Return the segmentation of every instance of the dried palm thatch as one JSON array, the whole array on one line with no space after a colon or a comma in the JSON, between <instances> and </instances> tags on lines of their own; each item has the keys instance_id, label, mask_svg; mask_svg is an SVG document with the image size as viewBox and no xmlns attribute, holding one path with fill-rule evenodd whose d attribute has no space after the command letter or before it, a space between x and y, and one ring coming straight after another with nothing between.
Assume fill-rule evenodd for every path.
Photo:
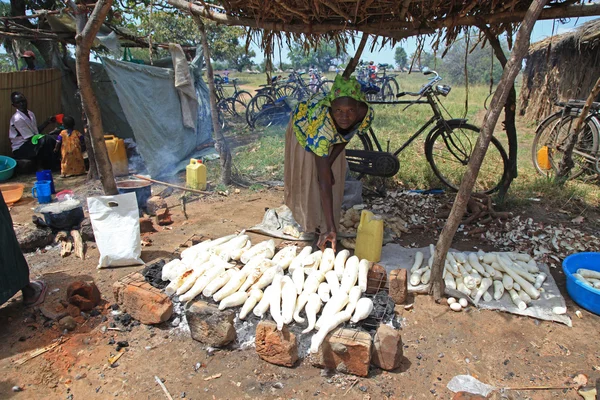
<instances>
[{"instance_id":1,"label":"dried palm thatch","mask_svg":"<svg viewBox=\"0 0 600 400\"><path fill-rule=\"evenodd\" d=\"M548 115L554 110L556 101L564 101L569 99L586 98L600 75L600 18L583 24L576 30L542 40L533 44L530 48L524 73L520 101L519 111L521 115L526 115L529 120L538 121Z\"/></svg>"},{"instance_id":2,"label":"dried palm thatch","mask_svg":"<svg viewBox=\"0 0 600 400\"><path fill-rule=\"evenodd\" d=\"M168 3L186 12L224 24L246 26L268 55L276 41L302 40L307 49L322 40L335 43L340 50L353 40L359 31L383 39L379 44L393 43L411 36L438 33L432 44L435 50L440 45L449 45L469 27L486 25L496 34L508 33L510 37L523 18L532 0L487 1L479 0L280 0L198 0L189 2L185 0L167 0ZM551 0L542 14L541 19L548 19L600 14L600 4L585 4L587 0Z\"/></svg>"}]
</instances>

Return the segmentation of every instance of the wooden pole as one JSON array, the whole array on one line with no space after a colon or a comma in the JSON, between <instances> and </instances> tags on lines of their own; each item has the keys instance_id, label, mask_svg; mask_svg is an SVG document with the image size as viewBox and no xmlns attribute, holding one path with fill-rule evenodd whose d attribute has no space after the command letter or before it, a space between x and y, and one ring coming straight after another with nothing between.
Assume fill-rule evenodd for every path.
<instances>
[{"instance_id":1,"label":"wooden pole","mask_svg":"<svg viewBox=\"0 0 600 400\"><path fill-rule=\"evenodd\" d=\"M210 57L210 51L205 26L200 17L193 15L194 19L200 31L201 35L204 59L206 64L207 76L209 91L212 124L214 133L216 138L215 147L219 154L221 166L221 183L228 186L231 182L231 172L232 163L230 150L221 129L218 119L217 99L214 82L214 74Z\"/></svg>"},{"instance_id":2,"label":"wooden pole","mask_svg":"<svg viewBox=\"0 0 600 400\"><path fill-rule=\"evenodd\" d=\"M588 115L590 107L600 92L600 76L588 97L574 128L573 132L570 136L564 150L564 155L560 162L557 174L555 178L555 182L562 185L567 181L571 170L574 165L572 158L572 154L576 144L578 141L584 127L584 122Z\"/></svg>"},{"instance_id":3,"label":"wooden pole","mask_svg":"<svg viewBox=\"0 0 600 400\"><path fill-rule=\"evenodd\" d=\"M363 33L358 47L353 58L350 61L346 67L343 73L343 78L349 78L354 71L359 61L369 36L367 33Z\"/></svg>"},{"instance_id":4,"label":"wooden pole","mask_svg":"<svg viewBox=\"0 0 600 400\"><path fill-rule=\"evenodd\" d=\"M481 132L476 144L447 221L441 233L435 250L431 276L432 285L431 292L436 300L440 299L444 292L443 272L445 259L453 238L464 214L480 168L491 139L502 108L506 102L515 79L521 68L523 58L527 53L529 47L531 31L537 19L548 0L534 0L531 4L519 29L512 52L492 100L490 109L486 113Z\"/></svg>"},{"instance_id":5,"label":"wooden pole","mask_svg":"<svg viewBox=\"0 0 600 400\"><path fill-rule=\"evenodd\" d=\"M94 39L111 8L113 0L97 0L89 19L85 20L87 13L86 5L77 5L69 1L71 7L76 18L76 75L82 103L87 119L92 148L87 151L93 151L99 177L106 195L114 195L118 192L110 160L104 139L104 132L100 108L92 88L92 82L89 58Z\"/></svg>"}]
</instances>

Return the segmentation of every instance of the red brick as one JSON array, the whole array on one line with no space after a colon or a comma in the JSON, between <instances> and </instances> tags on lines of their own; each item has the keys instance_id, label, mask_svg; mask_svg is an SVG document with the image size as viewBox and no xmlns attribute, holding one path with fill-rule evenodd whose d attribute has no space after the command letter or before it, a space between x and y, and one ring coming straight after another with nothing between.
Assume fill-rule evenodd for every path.
<instances>
[{"instance_id":1,"label":"red brick","mask_svg":"<svg viewBox=\"0 0 600 400\"><path fill-rule=\"evenodd\" d=\"M408 294L407 279L407 269L397 269L390 272L389 281L389 296L393 299L395 304L404 304L406 300Z\"/></svg>"},{"instance_id":2,"label":"red brick","mask_svg":"<svg viewBox=\"0 0 600 400\"><path fill-rule=\"evenodd\" d=\"M290 367L294 366L298 359L298 352L296 336L288 330L286 325L281 331L277 330L276 324L271 321L262 321L258 323L256 330L255 342L256 350L260 358L270 363L283 366Z\"/></svg>"},{"instance_id":3,"label":"red brick","mask_svg":"<svg viewBox=\"0 0 600 400\"><path fill-rule=\"evenodd\" d=\"M381 289L385 288L387 284L387 275L386 271L384 267L378 264L374 264L368 273L367 280L367 287L366 294L374 294L378 293Z\"/></svg>"},{"instance_id":4,"label":"red brick","mask_svg":"<svg viewBox=\"0 0 600 400\"><path fill-rule=\"evenodd\" d=\"M397 369L401 365L403 357L403 345L400 331L393 328L387 325L381 324L378 328L375 336L373 342L372 364L382 369L390 371Z\"/></svg>"},{"instance_id":5,"label":"red brick","mask_svg":"<svg viewBox=\"0 0 600 400\"><path fill-rule=\"evenodd\" d=\"M89 282L77 281L70 284L67 289L67 298L68 302L83 311L89 311L98 305L102 299L100 293L94 282Z\"/></svg>"},{"instance_id":6,"label":"red brick","mask_svg":"<svg viewBox=\"0 0 600 400\"><path fill-rule=\"evenodd\" d=\"M371 357L371 351L372 345L371 336L366 332L353 329L348 329L338 328L329 334L322 343L318 352L312 356L312 364L317 367L331 369L343 373L366 377L368 374Z\"/></svg>"},{"instance_id":7,"label":"red brick","mask_svg":"<svg viewBox=\"0 0 600 400\"><path fill-rule=\"evenodd\" d=\"M169 225L173 223L168 207L164 208L156 211L156 223L161 226Z\"/></svg>"},{"instance_id":8,"label":"red brick","mask_svg":"<svg viewBox=\"0 0 600 400\"><path fill-rule=\"evenodd\" d=\"M140 227L140 232L141 234L158 232L157 231L154 226L152 220L148 218L141 218L139 219Z\"/></svg>"},{"instance_id":9,"label":"red brick","mask_svg":"<svg viewBox=\"0 0 600 400\"><path fill-rule=\"evenodd\" d=\"M145 324L157 324L166 321L171 317L173 310L173 305L171 299L159 290L155 288L145 281L143 275L137 271L121 279L113 284L113 292L116 302L135 319Z\"/></svg>"}]
</instances>

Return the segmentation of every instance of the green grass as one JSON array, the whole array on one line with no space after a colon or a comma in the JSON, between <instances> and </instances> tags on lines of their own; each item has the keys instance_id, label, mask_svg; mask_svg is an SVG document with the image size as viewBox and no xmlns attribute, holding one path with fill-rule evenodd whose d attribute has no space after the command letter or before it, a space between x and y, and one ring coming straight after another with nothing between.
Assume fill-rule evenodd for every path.
<instances>
[{"instance_id":1,"label":"green grass","mask_svg":"<svg viewBox=\"0 0 600 400\"><path fill-rule=\"evenodd\" d=\"M563 187L558 186L536 172L531 160L531 148L536 126L535 122L517 119L517 127L519 148L518 155L518 168L519 176L512 184L506 204L508 206L524 205L530 202L529 198L543 198L545 203L558 207L578 201L583 203L585 207L600 207L600 188L597 183L576 181L570 181ZM234 148L232 151L234 166L248 178L258 181L283 179L284 128L255 131L239 126L226 134L233 138L242 138L248 135L253 135L250 144ZM383 148L397 149L403 143L431 117L431 112L428 105L415 105L405 110L403 105L375 105L375 114L374 129ZM424 156L424 141L427 135L421 135L399 155L401 168L394 180L399 185L409 188L426 189L440 186ZM480 126L485 113L484 104L489 94L489 88L485 86L470 86L468 94L468 109L465 114L466 90L464 86L454 86L448 97L442 99L442 104L455 119L465 116L473 125ZM399 74L397 79L403 91L417 91L427 80L422 74ZM265 82L265 74L236 74L246 89L252 89ZM501 114L495 134L508 152L506 136L502 128L503 114ZM209 164L210 175L214 181L218 181L218 160ZM349 146L360 148L360 142L356 138Z\"/></svg>"}]
</instances>

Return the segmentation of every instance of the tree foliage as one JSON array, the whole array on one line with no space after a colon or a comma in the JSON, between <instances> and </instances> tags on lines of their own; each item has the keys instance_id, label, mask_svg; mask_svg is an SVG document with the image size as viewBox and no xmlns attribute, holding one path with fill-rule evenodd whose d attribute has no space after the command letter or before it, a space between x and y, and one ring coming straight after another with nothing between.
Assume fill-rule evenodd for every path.
<instances>
[{"instance_id":1,"label":"tree foliage","mask_svg":"<svg viewBox=\"0 0 600 400\"><path fill-rule=\"evenodd\" d=\"M330 66L343 64L347 63L349 58L348 54L344 52L338 55L337 52L336 46L332 44L320 44L316 50L310 49L308 52L301 43L295 43L289 47L288 57L293 68L299 69L304 68L308 68L313 65L326 72Z\"/></svg>"},{"instance_id":2,"label":"tree foliage","mask_svg":"<svg viewBox=\"0 0 600 400\"><path fill-rule=\"evenodd\" d=\"M400 68L404 68L406 66L407 62L407 54L403 47L396 47L394 57L396 65Z\"/></svg>"},{"instance_id":3,"label":"tree foliage","mask_svg":"<svg viewBox=\"0 0 600 400\"><path fill-rule=\"evenodd\" d=\"M478 46L467 54L465 41L457 41L448 51L444 58L438 63L441 64L438 72L443 73L443 77L454 84L465 84L466 79L465 74L465 57L467 57L467 70L469 83L474 84L489 84L491 76L494 82L498 82L502 74L502 68L499 62L494 55L490 46L482 47ZM507 47L504 43L503 48L507 53Z\"/></svg>"}]
</instances>

